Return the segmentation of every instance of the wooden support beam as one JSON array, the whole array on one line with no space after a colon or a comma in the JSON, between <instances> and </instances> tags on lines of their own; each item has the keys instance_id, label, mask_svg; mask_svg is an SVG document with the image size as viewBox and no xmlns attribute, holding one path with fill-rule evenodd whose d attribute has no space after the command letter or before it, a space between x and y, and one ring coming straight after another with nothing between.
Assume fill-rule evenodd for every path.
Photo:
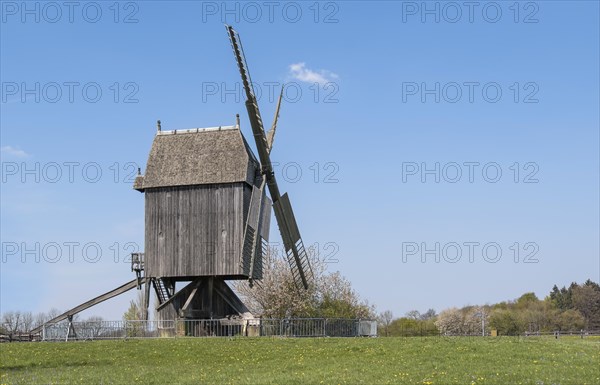
<instances>
[{"instance_id":1,"label":"wooden support beam","mask_svg":"<svg viewBox=\"0 0 600 385\"><path fill-rule=\"evenodd\" d=\"M212 319L213 317L213 297L214 281L214 277L209 277L208 280L208 300L206 304L206 310L208 310L210 317L208 318Z\"/></svg>"},{"instance_id":2,"label":"wooden support beam","mask_svg":"<svg viewBox=\"0 0 600 385\"><path fill-rule=\"evenodd\" d=\"M36 334L40 332L43 328L45 324L49 324L59 322L73 316L78 313L102 302L119 295L124 293L132 289L137 287L138 283L138 279L137 278L129 282L112 290L75 307L48 321L43 325L38 326L31 331L30 334ZM145 278L142 279L145 281Z\"/></svg>"},{"instance_id":3,"label":"wooden support beam","mask_svg":"<svg viewBox=\"0 0 600 385\"><path fill-rule=\"evenodd\" d=\"M249 310L239 298L227 284L224 280L219 280L215 287L215 291L227 304L241 315L248 313L249 315Z\"/></svg>"},{"instance_id":4,"label":"wooden support beam","mask_svg":"<svg viewBox=\"0 0 600 385\"><path fill-rule=\"evenodd\" d=\"M144 299L143 304L144 320L148 320L148 315L149 317L148 310L150 299L150 294L151 284L150 280L146 280L144 284Z\"/></svg>"},{"instance_id":5,"label":"wooden support beam","mask_svg":"<svg viewBox=\"0 0 600 385\"><path fill-rule=\"evenodd\" d=\"M189 306L192 302L202 282L203 281L199 278L193 282L194 286L191 292L186 301L180 311L184 314L187 310Z\"/></svg>"}]
</instances>

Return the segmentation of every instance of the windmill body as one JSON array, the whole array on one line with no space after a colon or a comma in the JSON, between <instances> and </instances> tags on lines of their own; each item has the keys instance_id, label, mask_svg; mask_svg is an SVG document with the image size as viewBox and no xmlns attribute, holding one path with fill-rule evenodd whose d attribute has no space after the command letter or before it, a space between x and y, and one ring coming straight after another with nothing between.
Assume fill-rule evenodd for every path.
<instances>
[{"instance_id":1,"label":"windmill body","mask_svg":"<svg viewBox=\"0 0 600 385\"><path fill-rule=\"evenodd\" d=\"M259 158L255 156L239 127L239 115L235 126L214 128L162 131L160 123L149 155L145 174L136 178L133 188L145 194L145 253L134 260L134 268L140 278L145 274L146 298L153 286L157 296L159 319L166 320L178 318L218 318L235 316L252 317L247 309L224 281L228 280L247 279L251 285L263 277L263 259L267 246L272 206L295 282L299 289L308 289L312 275L309 260L304 247L288 195L281 195L274 175L270 158L281 102L280 95L271 131L265 133L239 36L232 27L226 26L247 96L246 106ZM176 282L191 281L176 293ZM267 189L273 201L266 195Z\"/></svg>"},{"instance_id":2,"label":"windmill body","mask_svg":"<svg viewBox=\"0 0 600 385\"><path fill-rule=\"evenodd\" d=\"M244 315L248 311L223 281L237 279L262 278L262 254L269 235L271 201L260 188L261 181L260 164L254 155L239 128L235 126L172 131L157 131L149 155L145 174L136 178L133 188L145 194L145 242L144 267L147 284L154 287L159 302L158 311L161 319L190 318L216 318L233 315ZM175 282L192 282L175 294Z\"/></svg>"},{"instance_id":3,"label":"windmill body","mask_svg":"<svg viewBox=\"0 0 600 385\"><path fill-rule=\"evenodd\" d=\"M213 129L177 131L158 131L151 148L144 176L137 176L134 188L145 193L145 267L147 276L183 280L189 280L195 277L220 276L226 279L248 279L251 253L243 253L244 233L249 225L254 233L261 229L258 235L260 243L268 240L271 203L264 193L258 198L254 189L260 187L260 165L254 156L238 126ZM260 280L263 269L256 268L255 274ZM250 211L258 213L257 218L249 218Z\"/></svg>"}]
</instances>

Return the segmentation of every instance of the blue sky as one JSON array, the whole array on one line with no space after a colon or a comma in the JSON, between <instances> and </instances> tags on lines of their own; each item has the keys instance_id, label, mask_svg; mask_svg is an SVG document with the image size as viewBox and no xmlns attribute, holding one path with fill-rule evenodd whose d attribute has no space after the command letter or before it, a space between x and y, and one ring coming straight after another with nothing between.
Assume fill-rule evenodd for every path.
<instances>
[{"instance_id":1,"label":"blue sky","mask_svg":"<svg viewBox=\"0 0 600 385\"><path fill-rule=\"evenodd\" d=\"M148 2L76 2L72 10L58 3L2 2L0 73L2 82L1 121L2 174L1 215L2 252L0 310L44 311L73 306L134 278L124 259L130 247L143 247L143 195L131 189L130 176L139 165L143 172L158 118L166 130L234 124L236 112L242 115L242 131L251 138L242 98L234 96L239 77L223 23L233 24L242 37L252 78L264 93L259 101L264 121L270 124L275 105L267 91L288 83L272 157L282 191L289 191L305 244L316 244L330 259L330 269L342 271L361 295L382 310L389 309L399 316L409 311L511 300L530 290L543 298L553 286L600 278L599 249L599 7L597 2L479 2L471 10L456 2L398 2L274 2L271 9L262 2ZM118 320L134 292L86 312ZM272 241L280 240L277 229L272 225ZM469 244L475 249L469 261Z\"/></svg>"}]
</instances>

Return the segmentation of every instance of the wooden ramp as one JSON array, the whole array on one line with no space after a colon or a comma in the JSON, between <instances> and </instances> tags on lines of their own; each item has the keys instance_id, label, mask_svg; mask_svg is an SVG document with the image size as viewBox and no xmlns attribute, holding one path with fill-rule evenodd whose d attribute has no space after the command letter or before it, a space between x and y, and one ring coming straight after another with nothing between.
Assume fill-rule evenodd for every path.
<instances>
[{"instance_id":1,"label":"wooden ramp","mask_svg":"<svg viewBox=\"0 0 600 385\"><path fill-rule=\"evenodd\" d=\"M92 299L69 310L50 320L44 323L47 324L55 323L69 318L76 314L102 302L126 292L137 287L145 282L144 278L139 281L135 279L106 293ZM44 325L40 325L32 330L29 334L37 334L41 332Z\"/></svg>"}]
</instances>

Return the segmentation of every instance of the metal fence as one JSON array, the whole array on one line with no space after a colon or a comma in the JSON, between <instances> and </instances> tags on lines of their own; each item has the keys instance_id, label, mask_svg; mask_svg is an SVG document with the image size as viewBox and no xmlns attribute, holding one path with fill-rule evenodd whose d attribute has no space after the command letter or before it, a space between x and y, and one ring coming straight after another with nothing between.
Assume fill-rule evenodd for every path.
<instances>
[{"instance_id":1,"label":"metal fence","mask_svg":"<svg viewBox=\"0 0 600 385\"><path fill-rule=\"evenodd\" d=\"M350 319L300 318L288 319L233 319L146 321L126 321L62 322L55 324L45 324L37 340L50 341L85 340L98 340L109 339L179 337L258 337L262 336L279 337L344 337L377 336L377 322L372 320Z\"/></svg>"},{"instance_id":2,"label":"metal fence","mask_svg":"<svg viewBox=\"0 0 600 385\"><path fill-rule=\"evenodd\" d=\"M88 340L101 339L138 338L151 338L161 336L161 330L172 330L174 327L174 321L105 321L83 322L71 322L64 321L56 324L48 324L44 325L40 336L42 340L53 341L59 340L80 339Z\"/></svg>"},{"instance_id":3,"label":"metal fence","mask_svg":"<svg viewBox=\"0 0 600 385\"><path fill-rule=\"evenodd\" d=\"M575 330L563 331L557 330L559 331L547 332L525 332L524 335L526 337L548 337L548 336L556 338L560 338L562 336L578 337L582 338L591 337L600 337L600 330Z\"/></svg>"}]
</instances>

